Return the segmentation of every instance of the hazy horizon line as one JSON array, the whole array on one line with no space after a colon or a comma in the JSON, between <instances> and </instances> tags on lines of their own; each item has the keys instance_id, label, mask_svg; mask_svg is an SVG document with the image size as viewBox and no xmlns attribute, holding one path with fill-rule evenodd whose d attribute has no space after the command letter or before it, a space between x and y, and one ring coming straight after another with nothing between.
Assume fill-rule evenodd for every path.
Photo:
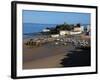
<instances>
[{"instance_id":1,"label":"hazy horizon line","mask_svg":"<svg viewBox=\"0 0 100 80\"><path fill-rule=\"evenodd\" d=\"M25 24L51 24L49 23L22 23ZM68 24L82 24L83 26L83 23L69 23L65 22ZM91 25L86 23L87 24L85 24L84 22L84 25ZM59 24L58 23L56 24L55 22L55 25ZM59 23L60 24L65 24L63 23Z\"/></svg>"}]
</instances>

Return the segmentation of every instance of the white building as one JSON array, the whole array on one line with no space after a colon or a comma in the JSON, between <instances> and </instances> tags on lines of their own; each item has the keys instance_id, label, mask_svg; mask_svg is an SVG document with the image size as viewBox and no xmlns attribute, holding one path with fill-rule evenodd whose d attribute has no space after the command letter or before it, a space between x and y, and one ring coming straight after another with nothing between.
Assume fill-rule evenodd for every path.
<instances>
[{"instance_id":1,"label":"white building","mask_svg":"<svg viewBox=\"0 0 100 80\"><path fill-rule=\"evenodd\" d=\"M75 32L71 31L70 34L70 35L81 34L83 32L79 31Z\"/></svg>"},{"instance_id":2,"label":"white building","mask_svg":"<svg viewBox=\"0 0 100 80\"><path fill-rule=\"evenodd\" d=\"M81 26L81 31L84 32L84 26Z\"/></svg>"},{"instance_id":3,"label":"white building","mask_svg":"<svg viewBox=\"0 0 100 80\"><path fill-rule=\"evenodd\" d=\"M81 32L82 30L82 28L80 27L74 27L74 31L77 32Z\"/></svg>"},{"instance_id":4,"label":"white building","mask_svg":"<svg viewBox=\"0 0 100 80\"><path fill-rule=\"evenodd\" d=\"M90 30L90 25L87 25L87 32L91 31Z\"/></svg>"},{"instance_id":5,"label":"white building","mask_svg":"<svg viewBox=\"0 0 100 80\"><path fill-rule=\"evenodd\" d=\"M49 29L44 29L41 31L45 32L49 32L51 30Z\"/></svg>"},{"instance_id":6,"label":"white building","mask_svg":"<svg viewBox=\"0 0 100 80\"><path fill-rule=\"evenodd\" d=\"M59 34L63 36L67 34L69 34L70 31L65 30L61 30Z\"/></svg>"},{"instance_id":7,"label":"white building","mask_svg":"<svg viewBox=\"0 0 100 80\"><path fill-rule=\"evenodd\" d=\"M82 33L82 29L80 28L74 28L74 30L73 31L61 30L59 34L62 36L69 35L81 34Z\"/></svg>"},{"instance_id":8,"label":"white building","mask_svg":"<svg viewBox=\"0 0 100 80\"><path fill-rule=\"evenodd\" d=\"M55 38L59 37L59 34L52 34L51 37Z\"/></svg>"}]
</instances>

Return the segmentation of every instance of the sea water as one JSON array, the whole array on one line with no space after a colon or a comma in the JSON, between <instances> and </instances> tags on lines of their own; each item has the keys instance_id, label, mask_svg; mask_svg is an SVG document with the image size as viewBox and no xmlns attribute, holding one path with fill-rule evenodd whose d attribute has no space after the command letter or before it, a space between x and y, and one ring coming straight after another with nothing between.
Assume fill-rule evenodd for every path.
<instances>
[{"instance_id":1,"label":"sea water","mask_svg":"<svg viewBox=\"0 0 100 80\"><path fill-rule=\"evenodd\" d=\"M43 31L42 30L48 27L48 28L55 27L56 27L57 24L43 24L29 23L23 23L23 38L29 38L39 36L43 34L39 33Z\"/></svg>"}]
</instances>

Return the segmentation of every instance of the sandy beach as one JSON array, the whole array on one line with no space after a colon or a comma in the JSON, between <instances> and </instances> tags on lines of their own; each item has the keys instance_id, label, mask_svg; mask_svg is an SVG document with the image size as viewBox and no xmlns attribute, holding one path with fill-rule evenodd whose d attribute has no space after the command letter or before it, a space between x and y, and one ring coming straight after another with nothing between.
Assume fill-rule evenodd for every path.
<instances>
[{"instance_id":1,"label":"sandy beach","mask_svg":"<svg viewBox=\"0 0 100 80\"><path fill-rule=\"evenodd\" d=\"M53 41L52 43L50 43L37 47L30 48L24 45L23 46L23 69L27 69L42 68L50 68L54 67L52 68L56 67L60 67L63 65L60 64L62 59L67 56L64 56L68 54L66 53L69 52L69 51L74 49L75 48L71 45L66 46L62 45L54 45Z\"/></svg>"},{"instance_id":2,"label":"sandy beach","mask_svg":"<svg viewBox=\"0 0 100 80\"><path fill-rule=\"evenodd\" d=\"M82 66L90 65L90 49L87 50L81 49L76 48L75 45L74 45L71 43L67 43L66 45L62 45L60 42L60 44L56 44L55 45L56 41L51 41L46 43L39 46L29 46L24 44L30 39L23 39L23 69L32 69L39 68L37 69L42 68L52 68L67 67ZM79 40L83 39L88 41L90 44L90 38L87 38L87 35L86 37L84 36L80 37L80 35L76 36L73 37L72 35L72 40L75 39L75 40ZM63 41L62 43L64 43Z\"/></svg>"}]
</instances>

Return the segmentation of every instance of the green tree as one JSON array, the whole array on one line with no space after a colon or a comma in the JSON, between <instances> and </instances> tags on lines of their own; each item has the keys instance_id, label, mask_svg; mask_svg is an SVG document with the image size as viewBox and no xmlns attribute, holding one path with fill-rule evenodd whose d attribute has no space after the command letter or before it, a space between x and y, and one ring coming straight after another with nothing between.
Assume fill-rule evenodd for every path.
<instances>
[{"instance_id":1,"label":"green tree","mask_svg":"<svg viewBox=\"0 0 100 80\"><path fill-rule=\"evenodd\" d=\"M80 23L79 23L75 25L78 27L80 27Z\"/></svg>"}]
</instances>

